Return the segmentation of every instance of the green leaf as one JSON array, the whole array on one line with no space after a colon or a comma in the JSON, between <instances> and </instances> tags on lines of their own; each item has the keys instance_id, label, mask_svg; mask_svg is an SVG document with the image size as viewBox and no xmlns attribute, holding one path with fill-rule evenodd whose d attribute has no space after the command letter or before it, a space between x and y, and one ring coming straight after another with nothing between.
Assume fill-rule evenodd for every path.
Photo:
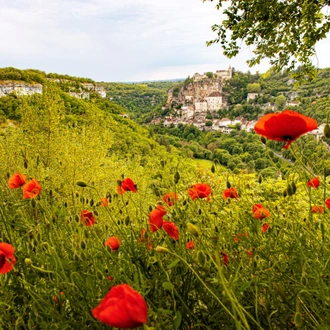
<instances>
[{"instance_id":1,"label":"green leaf","mask_svg":"<svg viewBox=\"0 0 330 330\"><path fill-rule=\"evenodd\" d=\"M164 309L163 308L159 308L158 311L159 312L166 315L172 315L173 313L173 311Z\"/></svg>"},{"instance_id":2,"label":"green leaf","mask_svg":"<svg viewBox=\"0 0 330 330\"><path fill-rule=\"evenodd\" d=\"M162 287L163 285L163 288L167 290L172 291L173 287L173 285L169 282L163 282Z\"/></svg>"},{"instance_id":3,"label":"green leaf","mask_svg":"<svg viewBox=\"0 0 330 330\"><path fill-rule=\"evenodd\" d=\"M172 263L167 266L167 269L170 269L176 266L180 261L180 259L177 259L172 262Z\"/></svg>"},{"instance_id":4,"label":"green leaf","mask_svg":"<svg viewBox=\"0 0 330 330\"><path fill-rule=\"evenodd\" d=\"M173 324L174 324L175 329L178 329L180 325L182 320L182 316L180 312L178 311L177 311L175 316Z\"/></svg>"}]
</instances>

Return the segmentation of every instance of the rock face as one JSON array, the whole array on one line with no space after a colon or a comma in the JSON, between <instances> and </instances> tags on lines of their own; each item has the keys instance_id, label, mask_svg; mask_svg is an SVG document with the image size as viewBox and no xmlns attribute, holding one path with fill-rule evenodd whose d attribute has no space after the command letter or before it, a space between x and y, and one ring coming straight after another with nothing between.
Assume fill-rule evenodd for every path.
<instances>
[{"instance_id":1,"label":"rock face","mask_svg":"<svg viewBox=\"0 0 330 330\"><path fill-rule=\"evenodd\" d=\"M173 88L168 91L168 97L166 105L168 107L179 105L192 107L195 112L199 112L216 111L227 105L227 103L222 90L224 82L224 80L231 78L231 67L227 70L218 70L215 74L211 73L206 73L202 75L197 73L193 76L192 81L184 85L178 90Z\"/></svg>"},{"instance_id":2,"label":"rock face","mask_svg":"<svg viewBox=\"0 0 330 330\"><path fill-rule=\"evenodd\" d=\"M41 84L28 83L20 81L0 81L0 97L5 96L9 94L15 93L20 96L25 95L31 95L37 93L42 95L43 87Z\"/></svg>"},{"instance_id":3,"label":"rock face","mask_svg":"<svg viewBox=\"0 0 330 330\"><path fill-rule=\"evenodd\" d=\"M106 98L106 93L103 86L92 83L80 83L76 84L75 82L68 79L60 79L46 78L50 81L61 84L66 85L66 92L70 95L77 98L84 99L88 99L90 98L90 94L91 92L95 92L99 94L102 98Z\"/></svg>"}]
</instances>

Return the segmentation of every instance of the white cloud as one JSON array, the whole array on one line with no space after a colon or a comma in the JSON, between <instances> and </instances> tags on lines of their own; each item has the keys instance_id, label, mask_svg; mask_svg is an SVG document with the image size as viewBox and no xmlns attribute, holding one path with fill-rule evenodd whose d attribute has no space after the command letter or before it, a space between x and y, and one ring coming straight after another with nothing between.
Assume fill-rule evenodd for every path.
<instances>
[{"instance_id":1,"label":"white cloud","mask_svg":"<svg viewBox=\"0 0 330 330\"><path fill-rule=\"evenodd\" d=\"M165 1L145 0L13 0L0 0L0 21L1 41L0 66L15 66L21 68L35 68L50 72L58 72L87 77L100 81L127 81L184 77L195 72L204 71L227 68L229 64L243 71L248 70L244 60L251 57L250 51L244 51L235 59L230 60L224 57L219 44L206 48L205 42L215 37L210 25L221 22L220 14L212 1L203 3L199 0L169 0ZM320 52L326 52L326 47L320 45ZM320 53L318 59L323 59ZM324 63L328 64L328 58Z\"/></svg>"}]
</instances>

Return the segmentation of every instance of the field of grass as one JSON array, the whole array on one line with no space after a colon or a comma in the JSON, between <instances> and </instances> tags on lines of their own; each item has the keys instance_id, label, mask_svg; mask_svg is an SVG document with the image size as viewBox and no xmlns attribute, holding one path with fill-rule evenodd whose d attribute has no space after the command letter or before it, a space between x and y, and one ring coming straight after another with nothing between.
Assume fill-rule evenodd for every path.
<instances>
[{"instance_id":1,"label":"field of grass","mask_svg":"<svg viewBox=\"0 0 330 330\"><path fill-rule=\"evenodd\" d=\"M65 125L60 115L51 104L45 108L53 110L37 115L26 106L22 124L6 127L0 135L0 174L0 329L105 329L109 328L182 329L324 329L330 328L329 297L330 266L329 213L327 205L329 178L320 174L318 187L307 183L318 175L311 165L298 160L293 170L277 179L263 179L253 174L234 174L216 165L211 172L212 162L196 160L197 166L187 166L186 160L152 149L141 153L108 152L118 139L108 121L98 113L90 113L86 125ZM168 193L176 194L177 199L162 199ZM111 289L108 303L99 304ZM299 155L299 140L293 146Z\"/></svg>"}]
</instances>

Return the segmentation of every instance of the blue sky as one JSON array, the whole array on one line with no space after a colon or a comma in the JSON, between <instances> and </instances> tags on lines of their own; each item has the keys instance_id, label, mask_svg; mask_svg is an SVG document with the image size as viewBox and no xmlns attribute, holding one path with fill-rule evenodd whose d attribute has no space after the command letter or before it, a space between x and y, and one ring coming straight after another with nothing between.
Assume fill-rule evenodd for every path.
<instances>
[{"instance_id":1,"label":"blue sky","mask_svg":"<svg viewBox=\"0 0 330 330\"><path fill-rule=\"evenodd\" d=\"M228 59L223 56L219 45L206 47L205 42L215 37L210 26L221 21L220 12L215 9L215 2L203 2L199 0L48 0L0 0L0 67L13 66L21 69L32 68L42 70L48 73L53 72L91 78L97 81L134 81L184 78L197 72L214 71L218 69L226 69L230 65L241 71L249 71L245 61L252 57L251 50L245 47L235 59ZM330 67L330 58L327 54L330 44L330 40L326 39L317 45L318 58L314 62L320 67ZM266 61L261 65L250 70L264 72L269 68Z\"/></svg>"}]
</instances>

